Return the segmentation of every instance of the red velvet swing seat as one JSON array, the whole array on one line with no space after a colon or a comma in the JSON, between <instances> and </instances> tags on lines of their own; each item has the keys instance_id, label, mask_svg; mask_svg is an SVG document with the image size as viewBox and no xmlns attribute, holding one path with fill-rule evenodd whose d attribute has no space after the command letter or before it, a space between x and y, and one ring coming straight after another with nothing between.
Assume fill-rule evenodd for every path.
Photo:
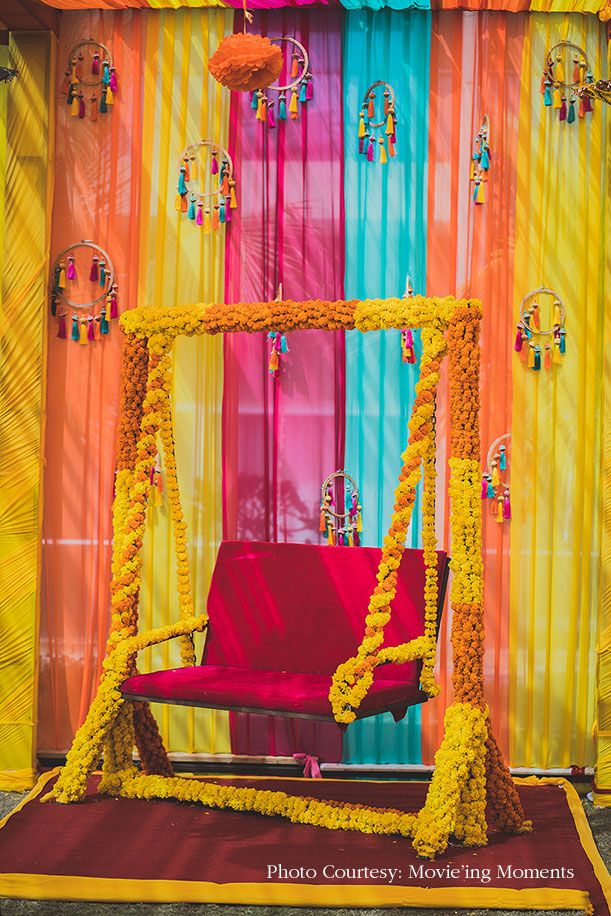
<instances>
[{"instance_id":1,"label":"red velvet swing seat","mask_svg":"<svg viewBox=\"0 0 611 916\"><path fill-rule=\"evenodd\" d=\"M209 620L201 665L134 675L122 683L122 693L127 699L321 720L334 720L328 696L332 675L339 664L355 654L360 643L370 595L374 589L381 550L377 548L356 548L232 541L220 545L208 597L207 609ZM422 550L405 549L399 569L398 586L391 619L385 630L385 645L397 645L423 634L425 569ZM358 719L390 711L398 722L409 707L428 699L419 688L420 661L400 665L388 664L377 668L371 689L358 710ZM438 551L439 594L438 621L441 614L448 572L448 555Z\"/></svg>"}]
</instances>

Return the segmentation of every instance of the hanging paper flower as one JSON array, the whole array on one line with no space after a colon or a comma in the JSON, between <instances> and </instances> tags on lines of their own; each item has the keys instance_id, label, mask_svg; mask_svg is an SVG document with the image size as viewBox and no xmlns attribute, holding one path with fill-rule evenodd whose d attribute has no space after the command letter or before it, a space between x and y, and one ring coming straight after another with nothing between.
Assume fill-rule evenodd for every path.
<instances>
[{"instance_id":1,"label":"hanging paper flower","mask_svg":"<svg viewBox=\"0 0 611 916\"><path fill-rule=\"evenodd\" d=\"M223 39L209 61L208 67L211 74L216 80L228 89L245 92L265 87L277 79L282 69L283 61L281 50L265 36L247 33L235 33Z\"/></svg>"}]
</instances>

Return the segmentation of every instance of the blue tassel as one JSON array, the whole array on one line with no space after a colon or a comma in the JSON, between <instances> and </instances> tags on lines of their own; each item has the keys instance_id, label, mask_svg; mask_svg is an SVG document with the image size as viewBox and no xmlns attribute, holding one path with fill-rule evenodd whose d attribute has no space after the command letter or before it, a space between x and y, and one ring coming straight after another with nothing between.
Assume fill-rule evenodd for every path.
<instances>
[{"instance_id":1,"label":"blue tassel","mask_svg":"<svg viewBox=\"0 0 611 916\"><path fill-rule=\"evenodd\" d=\"M507 465L506 462L506 451L504 447L500 448L499 466L499 470L503 471L506 470Z\"/></svg>"},{"instance_id":2,"label":"blue tassel","mask_svg":"<svg viewBox=\"0 0 611 916\"><path fill-rule=\"evenodd\" d=\"M255 110L256 111L258 107L258 103L257 90L256 90L252 92L251 97L251 103L250 105L251 109Z\"/></svg>"},{"instance_id":3,"label":"blue tassel","mask_svg":"<svg viewBox=\"0 0 611 916\"><path fill-rule=\"evenodd\" d=\"M551 87L549 83L545 83L544 92L544 106L550 107L552 104Z\"/></svg>"},{"instance_id":4,"label":"blue tassel","mask_svg":"<svg viewBox=\"0 0 611 916\"><path fill-rule=\"evenodd\" d=\"M280 352L285 353L289 352L287 343L286 338L284 334L282 334L281 339L281 348Z\"/></svg>"},{"instance_id":5,"label":"blue tassel","mask_svg":"<svg viewBox=\"0 0 611 916\"><path fill-rule=\"evenodd\" d=\"M226 223L225 205L223 200L220 204L219 211L219 222L222 224Z\"/></svg>"},{"instance_id":6,"label":"blue tassel","mask_svg":"<svg viewBox=\"0 0 611 916\"><path fill-rule=\"evenodd\" d=\"M100 334L109 334L109 326L108 321L106 317L106 310L102 309L101 313L100 322Z\"/></svg>"},{"instance_id":7,"label":"blue tassel","mask_svg":"<svg viewBox=\"0 0 611 916\"><path fill-rule=\"evenodd\" d=\"M270 331L268 334L268 339L273 340L275 340L276 336L276 332L274 331Z\"/></svg>"},{"instance_id":8,"label":"blue tassel","mask_svg":"<svg viewBox=\"0 0 611 916\"><path fill-rule=\"evenodd\" d=\"M307 89L307 85L304 81L301 85L301 87L299 95L298 100L300 103L304 103L307 101L306 94Z\"/></svg>"},{"instance_id":9,"label":"blue tassel","mask_svg":"<svg viewBox=\"0 0 611 916\"><path fill-rule=\"evenodd\" d=\"M195 198L191 198L188 210L188 218L194 221L196 218L196 207Z\"/></svg>"},{"instance_id":10,"label":"blue tassel","mask_svg":"<svg viewBox=\"0 0 611 916\"><path fill-rule=\"evenodd\" d=\"M72 322L71 339L76 342L80 341L79 340L79 334L78 317L74 316L73 315Z\"/></svg>"},{"instance_id":11,"label":"blue tassel","mask_svg":"<svg viewBox=\"0 0 611 916\"><path fill-rule=\"evenodd\" d=\"M567 118L567 123L572 124L575 120L575 102L572 98L569 103L569 106Z\"/></svg>"},{"instance_id":12,"label":"blue tassel","mask_svg":"<svg viewBox=\"0 0 611 916\"><path fill-rule=\"evenodd\" d=\"M474 202L477 200L477 196L479 187L479 182L474 183L473 195L472 193L472 198Z\"/></svg>"},{"instance_id":13,"label":"blue tassel","mask_svg":"<svg viewBox=\"0 0 611 916\"><path fill-rule=\"evenodd\" d=\"M489 171L490 164L488 148L484 145L481 155L480 163L482 170Z\"/></svg>"},{"instance_id":14,"label":"blue tassel","mask_svg":"<svg viewBox=\"0 0 611 916\"><path fill-rule=\"evenodd\" d=\"M495 498L495 493L494 488L492 485L491 480L488 480L487 489L487 498L491 498L489 499Z\"/></svg>"},{"instance_id":15,"label":"blue tassel","mask_svg":"<svg viewBox=\"0 0 611 916\"><path fill-rule=\"evenodd\" d=\"M100 262L99 279L99 284L102 289L105 285L106 279L106 271L105 262Z\"/></svg>"},{"instance_id":16,"label":"blue tassel","mask_svg":"<svg viewBox=\"0 0 611 916\"><path fill-rule=\"evenodd\" d=\"M280 93L279 97L278 118L280 120L287 120L287 111L285 97L285 93Z\"/></svg>"},{"instance_id":17,"label":"blue tassel","mask_svg":"<svg viewBox=\"0 0 611 916\"><path fill-rule=\"evenodd\" d=\"M559 350L561 354L566 354L566 333L562 328L560 331L560 339Z\"/></svg>"},{"instance_id":18,"label":"blue tassel","mask_svg":"<svg viewBox=\"0 0 611 916\"><path fill-rule=\"evenodd\" d=\"M536 345L534 349L534 364L533 369L538 372L541 368L541 349L539 345Z\"/></svg>"},{"instance_id":19,"label":"blue tassel","mask_svg":"<svg viewBox=\"0 0 611 916\"><path fill-rule=\"evenodd\" d=\"M103 70L102 81L101 81L103 85L108 86L110 83L110 76L109 63L105 61L103 65Z\"/></svg>"},{"instance_id":20,"label":"blue tassel","mask_svg":"<svg viewBox=\"0 0 611 916\"><path fill-rule=\"evenodd\" d=\"M179 173L178 186L178 194L183 195L187 193L187 188L185 180L185 172L184 168L181 168Z\"/></svg>"}]
</instances>

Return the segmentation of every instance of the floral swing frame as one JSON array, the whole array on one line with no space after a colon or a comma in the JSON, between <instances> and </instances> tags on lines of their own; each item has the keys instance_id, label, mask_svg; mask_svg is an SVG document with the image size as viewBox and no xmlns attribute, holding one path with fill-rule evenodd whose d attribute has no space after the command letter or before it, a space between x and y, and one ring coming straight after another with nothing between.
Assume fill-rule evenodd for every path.
<instances>
[{"instance_id":1,"label":"floral swing frame","mask_svg":"<svg viewBox=\"0 0 611 916\"><path fill-rule=\"evenodd\" d=\"M432 858L444 851L451 835L468 847L487 843L486 803L501 832L516 833L531 829L491 727L483 689L484 628L479 415L479 330L482 308L477 300L416 297L405 299L250 303L138 309L125 313L120 320L126 336L123 352L122 380L111 587L111 628L100 687L49 797L68 804L85 794L87 779L105 753L99 792L131 798L173 798L217 808L251 811L327 828L409 836L419 857ZM148 703L123 699L120 684L135 671L138 650L180 636L182 664L195 665L193 634L205 630L207 615L194 616L185 522L181 505L173 438L171 399L174 341L180 335L320 329L397 330L420 327L423 348L416 394L389 533L386 537L361 643L355 656L337 666L329 696L337 723L350 723L369 688L377 664L422 659L421 688L431 697L439 691L434 677L437 595L435 520L435 401L441 361L449 357L451 450L450 479L453 584L451 591L454 701L445 714L445 732L424 807L415 814L175 777ZM176 552L180 619L172 625L138 633L138 608L143 540L152 469L156 460L159 439L164 449L167 491ZM423 540L425 567L425 634L401 646L384 647L384 627L390 618L399 567L420 476L424 475ZM134 745L139 751L141 770L132 761Z\"/></svg>"}]
</instances>

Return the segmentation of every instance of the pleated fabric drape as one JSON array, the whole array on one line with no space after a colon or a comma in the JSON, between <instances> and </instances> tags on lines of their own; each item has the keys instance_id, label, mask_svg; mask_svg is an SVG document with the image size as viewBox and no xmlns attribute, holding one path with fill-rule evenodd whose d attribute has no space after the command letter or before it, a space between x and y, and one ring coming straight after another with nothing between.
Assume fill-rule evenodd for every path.
<instances>
[{"instance_id":1,"label":"pleated fabric drape","mask_svg":"<svg viewBox=\"0 0 611 916\"><path fill-rule=\"evenodd\" d=\"M467 12L434 13L432 29L428 192L427 293L444 296L449 291L480 298L484 306L481 339L481 424L482 462L495 439L511 430L512 368L513 291L517 173L518 114L523 37L528 17L483 11L475 17ZM485 511L483 525L485 576L486 649L485 666L487 697L499 742L507 749L508 660L509 624L509 522L500 524ZM452 701L451 674L450 613L443 618L438 647L438 667L442 690L440 697L423 707L423 757L429 764L442 738L444 708ZM447 376L443 373L437 407L438 459L438 538L449 550L449 445ZM474 138L486 113L489 117L492 153L485 205L474 205L469 177Z\"/></svg>"},{"instance_id":2,"label":"pleated fabric drape","mask_svg":"<svg viewBox=\"0 0 611 916\"><path fill-rule=\"evenodd\" d=\"M305 12L263 13L256 19L262 34L296 37L310 54L314 99L300 108L299 118L271 130L255 119L248 96L233 94L231 105L230 144L235 153L239 200L239 219L232 223L227 255L225 297L227 302L273 300L281 283L285 298L342 298L344 269L341 52L342 12L326 10ZM226 337L223 421L223 463L224 537L318 543L320 488L325 476L343 464L344 352L342 333L306 331L287 334L288 353L282 355L279 379L273 379L268 372L269 343L265 335L244 333ZM295 720L269 720L232 715L232 750L242 753L282 753L306 750L336 760L341 754L341 735L335 726L315 726Z\"/></svg>"},{"instance_id":3,"label":"pleated fabric drape","mask_svg":"<svg viewBox=\"0 0 611 916\"><path fill-rule=\"evenodd\" d=\"M40 664L39 749L65 750L86 713L98 683L109 623L109 588L111 548L111 524L120 366L121 335L114 321L107 339L83 346L57 337L57 322L49 316L45 489ZM90 12L65 14L61 17L57 69L53 77L59 86L72 48L85 36L93 35L111 47L119 81L119 94L113 111L97 120L72 118L64 94L58 94L56 106L57 124L51 253L53 259L64 247L88 238L107 249L115 267L121 311L136 304L142 103L141 74L144 17L138 12Z\"/></svg>"},{"instance_id":4,"label":"pleated fabric drape","mask_svg":"<svg viewBox=\"0 0 611 916\"><path fill-rule=\"evenodd\" d=\"M607 71L605 29L598 21L585 16L553 14L531 14L525 39L519 119L514 306L517 321L519 302L528 291L543 285L553 288L566 306L567 350L561 366L553 371L536 373L526 369L514 354L513 371L513 519L511 525L510 638L508 659L510 686L509 725L511 761L516 765L549 767L593 762L592 730L595 696L595 652L599 608L601 531L600 498L604 326L608 199L608 172L606 154L608 110L595 101L593 114L570 125L560 122L555 111L544 108L539 90L541 63L549 46L565 38L585 49L593 72L603 79Z\"/></svg>"},{"instance_id":5,"label":"pleated fabric drape","mask_svg":"<svg viewBox=\"0 0 611 916\"><path fill-rule=\"evenodd\" d=\"M53 146L55 41L49 33L11 33L9 45L0 47L0 64L18 69L19 76L10 85L0 87L0 443L0 645L0 789L19 791L32 787L35 779L38 661L38 630L42 512L42 469L45 387L46 329L46 277L49 252L50 221L49 215L53 181Z\"/></svg>"},{"instance_id":6,"label":"pleated fabric drape","mask_svg":"<svg viewBox=\"0 0 611 916\"><path fill-rule=\"evenodd\" d=\"M225 231L207 232L175 211L175 202L181 154L187 146L202 139L227 147L230 95L208 74L207 61L222 39L233 28L233 13L184 9L147 14L143 81L142 165L140 214L139 305L171 307L194 302L219 302L223 300ZM221 474L221 427L223 348L221 337L180 338L175 349L174 420L176 456L183 507L188 528L194 600L198 613L205 610L209 583L222 531ZM143 627L166 625L179 617L175 559L167 500L162 497L149 511L143 553L143 580L140 604ZM159 719L166 745L172 752L195 753L229 753L228 713L161 706L152 707ZM141 658L142 671L181 665L178 640L172 640L144 652ZM210 154L200 156L200 171L207 176L206 188L213 189Z\"/></svg>"},{"instance_id":7,"label":"pleated fabric drape","mask_svg":"<svg viewBox=\"0 0 611 916\"><path fill-rule=\"evenodd\" d=\"M346 297L353 298L396 296L404 292L408 273L415 290L424 293L426 280L429 59L431 19L429 12L367 11L347 13L344 32L344 138L346 221ZM399 331L366 333L351 331L346 333L346 470L357 480L363 509L363 544L380 547L390 524L394 491L401 466L401 454L407 445L407 425L415 393L418 365L403 364ZM354 723L344 737L344 761L358 763L420 763L420 707L413 707L398 725L389 714ZM370 163L358 151L358 116L367 89L379 79L390 83L397 99L397 156L387 164ZM420 546L419 501L417 497L408 543Z\"/></svg>"}]
</instances>

